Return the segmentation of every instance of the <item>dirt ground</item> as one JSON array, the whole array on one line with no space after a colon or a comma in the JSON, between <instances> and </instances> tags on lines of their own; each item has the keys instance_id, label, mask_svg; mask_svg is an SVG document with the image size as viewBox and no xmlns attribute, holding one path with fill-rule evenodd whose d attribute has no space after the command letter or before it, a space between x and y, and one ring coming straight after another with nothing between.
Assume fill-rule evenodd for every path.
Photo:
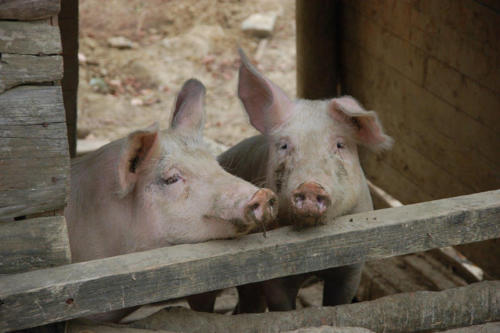
<instances>
[{"instance_id":1,"label":"dirt ground","mask_svg":"<svg viewBox=\"0 0 500 333\"><path fill-rule=\"evenodd\" d=\"M101 1L97 0L80 0L80 79L78 95L78 119L79 137L91 140L113 140L158 121L162 128L167 128L176 94L185 80L194 77L203 82L207 88L205 136L229 146L257 132L250 126L239 101L236 97L238 58L237 47L241 46L262 72L283 88L291 96L295 96L295 0L203 0L130 0L126 2L118 0ZM253 13L276 12L278 16L273 34L265 41L241 31L241 22ZM109 37L125 37L134 43L130 49L120 49L108 46ZM255 56L261 44L261 56L255 62Z\"/></svg>"}]
</instances>

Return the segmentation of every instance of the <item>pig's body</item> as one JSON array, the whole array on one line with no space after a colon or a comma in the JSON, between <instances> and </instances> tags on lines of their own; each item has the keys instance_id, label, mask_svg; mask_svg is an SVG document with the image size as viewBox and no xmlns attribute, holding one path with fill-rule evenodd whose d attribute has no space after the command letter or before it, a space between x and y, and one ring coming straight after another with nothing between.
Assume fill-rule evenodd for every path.
<instances>
[{"instance_id":1,"label":"pig's body","mask_svg":"<svg viewBox=\"0 0 500 333\"><path fill-rule=\"evenodd\" d=\"M253 126L263 134L243 141L218 157L219 163L228 171L255 184L268 187L278 195L280 205L277 225L292 225L299 229L333 221L338 216L372 210L373 206L364 174L359 162L357 146L363 145L376 150L389 148L393 140L384 134L375 112L364 110L359 103L349 96L324 100L290 100L283 91L257 71L242 53L242 63L239 73L238 93ZM306 275L300 275L239 287L240 301L236 312L260 312L265 310L266 303L270 310L289 310L295 308L295 298ZM325 281L323 305L335 305L351 302L359 284L362 264L358 264L317 272Z\"/></svg>"},{"instance_id":2,"label":"pig's body","mask_svg":"<svg viewBox=\"0 0 500 333\"><path fill-rule=\"evenodd\" d=\"M204 87L198 81L189 80L179 95L171 126L168 130L160 132L156 126L130 134L127 138L115 141L96 151L73 162L71 173L71 195L65 212L73 261L79 262L178 244L200 242L212 239L229 238L240 236L271 222L277 214L276 197L270 190L258 188L224 171L202 143ZM96 318L107 320L117 320L125 313L121 311L107 314ZM203 309L210 310L209 306L202 302Z\"/></svg>"}]
</instances>

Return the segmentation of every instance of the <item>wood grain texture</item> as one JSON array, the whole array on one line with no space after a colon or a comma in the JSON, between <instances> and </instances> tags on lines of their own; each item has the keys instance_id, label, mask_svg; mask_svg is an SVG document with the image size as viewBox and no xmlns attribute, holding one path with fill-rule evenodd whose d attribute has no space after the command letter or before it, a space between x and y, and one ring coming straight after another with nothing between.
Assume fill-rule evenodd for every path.
<instances>
[{"instance_id":1,"label":"wood grain texture","mask_svg":"<svg viewBox=\"0 0 500 333\"><path fill-rule=\"evenodd\" d=\"M65 205L69 182L69 161L61 86L24 86L12 89L0 95L0 219L5 219L23 215L61 208Z\"/></svg>"},{"instance_id":2,"label":"wood grain texture","mask_svg":"<svg viewBox=\"0 0 500 333\"><path fill-rule=\"evenodd\" d=\"M63 64L61 56L37 56L29 55L3 54L0 60L0 93L6 90L19 85L30 83L39 83L56 81L61 79L63 75Z\"/></svg>"},{"instance_id":3,"label":"wood grain texture","mask_svg":"<svg viewBox=\"0 0 500 333\"><path fill-rule=\"evenodd\" d=\"M150 317L131 324L129 327L148 329L159 329L193 333L211 333L234 332L236 327L239 333L280 332L301 328L325 325L343 327L363 327L376 332L393 333L398 332L433 332L451 328L482 324L500 319L500 281L478 283L463 287L451 289L439 292L430 292L426 291L399 294L385 297L372 301L330 307L312 307L299 310L282 312L271 312L256 314L242 314L235 316L197 312L181 308L173 308L162 311Z\"/></svg>"},{"instance_id":4,"label":"wood grain texture","mask_svg":"<svg viewBox=\"0 0 500 333\"><path fill-rule=\"evenodd\" d=\"M34 20L57 15L60 9L60 0L0 0L0 19L27 20Z\"/></svg>"},{"instance_id":5,"label":"wood grain texture","mask_svg":"<svg viewBox=\"0 0 500 333\"><path fill-rule=\"evenodd\" d=\"M58 54L62 52L60 35L58 27L50 25L45 21L24 22L10 21L0 21L0 53L9 53L29 55Z\"/></svg>"},{"instance_id":6,"label":"wood grain texture","mask_svg":"<svg viewBox=\"0 0 500 333\"><path fill-rule=\"evenodd\" d=\"M343 85L345 92L357 97L367 108L376 110L389 135L393 136L397 145L407 145L427 159L443 172L449 173L455 180L449 187L457 187L461 183L471 188L474 192L498 188L500 184L500 176L497 165L499 155L495 153L500 147L499 134L492 131L437 98L421 87L416 85L396 71L385 64L373 58L359 47L347 41L343 41ZM431 169L416 169L420 177L429 181L433 177L437 177ZM422 164L418 161L406 160L406 166L411 167L414 162ZM404 165L396 166L402 172L406 172ZM400 198L404 193L391 191ZM391 188L384 188L390 192Z\"/></svg>"},{"instance_id":7,"label":"wood grain texture","mask_svg":"<svg viewBox=\"0 0 500 333\"><path fill-rule=\"evenodd\" d=\"M78 51L79 46L78 41L79 36L78 32L79 26L79 0L66 0L61 3L61 10L58 16L63 50L64 66L64 76L61 83L63 90L63 95L65 107L68 133L68 142L71 158L76 157L76 143L77 137L76 133L77 123L77 99L79 74Z\"/></svg>"},{"instance_id":8,"label":"wood grain texture","mask_svg":"<svg viewBox=\"0 0 500 333\"><path fill-rule=\"evenodd\" d=\"M0 223L0 274L10 274L63 265L71 262L69 243L65 219L62 215L61 216L47 217Z\"/></svg>"},{"instance_id":9,"label":"wood grain texture","mask_svg":"<svg viewBox=\"0 0 500 333\"><path fill-rule=\"evenodd\" d=\"M500 321L496 321L498 322L492 322L480 325L475 325L448 330L441 332L444 333L496 333L500 332Z\"/></svg>"},{"instance_id":10,"label":"wood grain texture","mask_svg":"<svg viewBox=\"0 0 500 333\"><path fill-rule=\"evenodd\" d=\"M258 281L355 263L364 260L368 261L441 247L493 238L500 236L500 190L341 217L326 225L297 232L289 228L282 228L269 232L266 239L259 234L253 234L238 240L213 241L207 243L176 246L8 276L0 278L0 298L3 303L0 309L0 330L25 328L96 313L195 294Z\"/></svg>"},{"instance_id":11,"label":"wood grain texture","mask_svg":"<svg viewBox=\"0 0 500 333\"><path fill-rule=\"evenodd\" d=\"M338 54L337 49L338 45L336 42L338 25L333 23L337 21L338 10L337 1L321 0L312 1L302 0L296 0L296 12L297 34L296 39L297 61L297 96L301 98L310 99L319 99L335 97L337 94L338 72Z\"/></svg>"}]
</instances>

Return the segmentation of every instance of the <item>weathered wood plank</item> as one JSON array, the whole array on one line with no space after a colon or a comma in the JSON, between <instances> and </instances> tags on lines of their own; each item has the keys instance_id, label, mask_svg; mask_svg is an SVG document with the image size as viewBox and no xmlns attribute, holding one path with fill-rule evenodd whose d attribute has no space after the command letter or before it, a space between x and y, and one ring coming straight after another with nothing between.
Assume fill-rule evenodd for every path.
<instances>
[{"instance_id":1,"label":"weathered wood plank","mask_svg":"<svg viewBox=\"0 0 500 333\"><path fill-rule=\"evenodd\" d=\"M494 161L499 159L497 147L499 143L498 134L482 126L467 116L441 101L421 87L419 87L385 64L374 59L359 47L347 41L343 41L343 86L349 94L356 96L369 107L377 111L388 133L395 138L396 144L406 143L439 167L454 176L457 182L461 182L473 188L475 192L497 188L500 184L500 175ZM419 171L429 177L434 175L424 169ZM398 192L392 192L400 198L403 194ZM411 165L412 161L406 161Z\"/></svg>"},{"instance_id":2,"label":"weathered wood plank","mask_svg":"<svg viewBox=\"0 0 500 333\"><path fill-rule=\"evenodd\" d=\"M79 46L78 41L79 36L78 32L79 26L79 0L66 0L61 3L61 10L58 16L63 50L64 64L64 76L61 83L63 90L63 96L65 105L68 137L68 144L71 158L76 156L76 144L77 137L76 133L77 121L77 98L79 74L78 51Z\"/></svg>"},{"instance_id":3,"label":"weathered wood plank","mask_svg":"<svg viewBox=\"0 0 500 333\"><path fill-rule=\"evenodd\" d=\"M99 333L154 333L152 332L161 333L176 333L172 331L158 330L149 330L134 328L129 328L122 325L114 325L110 323L103 323L99 324L88 321L78 320L73 320L75 321L68 322L66 326L66 333L88 333L92 332Z\"/></svg>"},{"instance_id":4,"label":"weathered wood plank","mask_svg":"<svg viewBox=\"0 0 500 333\"><path fill-rule=\"evenodd\" d=\"M0 61L0 93L8 89L21 84L49 82L60 80L63 75L63 64L61 56L38 56L28 55L6 54L2 54Z\"/></svg>"},{"instance_id":5,"label":"weathered wood plank","mask_svg":"<svg viewBox=\"0 0 500 333\"><path fill-rule=\"evenodd\" d=\"M311 327L325 325L341 327L363 327L378 332L390 333L395 332L432 332L450 328L481 324L500 320L500 281L492 281L473 284L465 287L455 288L439 292L430 292L426 291L399 294L385 297L376 300L332 307L312 307L294 311L278 312L271 312L256 314L243 314L235 316L229 316L218 314L202 313L180 308L164 310L150 317L131 324L127 327L147 329L168 329L173 331L195 333L233 332L236 327L239 333L270 332L279 332L306 327Z\"/></svg>"},{"instance_id":6,"label":"weathered wood plank","mask_svg":"<svg viewBox=\"0 0 500 333\"><path fill-rule=\"evenodd\" d=\"M0 274L9 274L44 268L52 267L71 263L70 251L65 219L63 216L53 216L40 218L0 223Z\"/></svg>"},{"instance_id":7,"label":"weathered wood plank","mask_svg":"<svg viewBox=\"0 0 500 333\"><path fill-rule=\"evenodd\" d=\"M296 0L296 12L297 34L296 39L297 61L297 96L301 98L312 99L318 99L335 97L337 94L337 89L338 77L337 73L338 67L338 53L335 49L339 46L336 42L337 34L337 24L333 24L337 19L337 1L321 0L312 1L302 0ZM317 60L321 57L321 61Z\"/></svg>"},{"instance_id":8,"label":"weathered wood plank","mask_svg":"<svg viewBox=\"0 0 500 333\"><path fill-rule=\"evenodd\" d=\"M69 157L67 145L66 130L63 101L60 86L27 86L12 89L0 95L0 220L59 208L65 204L69 180Z\"/></svg>"},{"instance_id":9,"label":"weathered wood plank","mask_svg":"<svg viewBox=\"0 0 500 333\"><path fill-rule=\"evenodd\" d=\"M207 243L176 246L31 272L12 275L0 278L0 298L3 303L0 309L0 329L19 329L106 311L209 291L279 277L350 264L364 260L373 260L440 247L500 237L500 190L341 217L326 225L297 232L289 228L282 228L269 232L267 239L258 234L250 235L239 240L212 241Z\"/></svg>"},{"instance_id":10,"label":"weathered wood plank","mask_svg":"<svg viewBox=\"0 0 500 333\"><path fill-rule=\"evenodd\" d=\"M34 20L57 15L60 9L60 0L0 0L0 19L29 20Z\"/></svg>"},{"instance_id":11,"label":"weathered wood plank","mask_svg":"<svg viewBox=\"0 0 500 333\"><path fill-rule=\"evenodd\" d=\"M8 53L29 55L56 54L60 54L62 51L60 34L57 26L48 25L46 21L23 22L11 21L0 21L0 53Z\"/></svg>"},{"instance_id":12,"label":"weathered wood plank","mask_svg":"<svg viewBox=\"0 0 500 333\"><path fill-rule=\"evenodd\" d=\"M496 333L500 332L500 322L491 322L486 324L469 326L444 331L441 333Z\"/></svg>"}]
</instances>

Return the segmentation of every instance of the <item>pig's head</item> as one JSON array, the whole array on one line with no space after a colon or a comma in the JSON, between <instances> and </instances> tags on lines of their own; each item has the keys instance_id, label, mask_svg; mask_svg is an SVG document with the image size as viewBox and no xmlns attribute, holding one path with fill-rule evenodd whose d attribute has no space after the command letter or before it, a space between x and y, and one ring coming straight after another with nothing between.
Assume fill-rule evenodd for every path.
<instances>
[{"instance_id":1,"label":"pig's head","mask_svg":"<svg viewBox=\"0 0 500 333\"><path fill-rule=\"evenodd\" d=\"M162 246L170 244L191 243L212 239L234 237L262 227L273 220L277 214L278 206L275 194L267 189L260 189L224 171L202 142L202 131L204 120L204 105L205 88L199 81L191 79L185 83L177 98L169 130L159 132L157 125L130 134L122 150L118 165L118 179L119 195L123 200L127 200L133 216L132 220L140 222L138 233L143 233L143 240L149 248L152 241ZM141 248L140 244L134 248Z\"/></svg>"},{"instance_id":2,"label":"pig's head","mask_svg":"<svg viewBox=\"0 0 500 333\"><path fill-rule=\"evenodd\" d=\"M349 96L324 100L290 100L282 90L261 74L252 66L244 54L240 51L242 59L239 75L238 94L249 116L251 124L263 134L267 136L269 151L266 184L278 194L280 205L280 221L284 220L298 227L314 225L325 222L325 217L331 218L353 212L362 200L371 202L363 172L359 162L357 146L364 145L376 151L391 147L392 139L385 134L375 112L364 110L356 100Z\"/></svg>"}]
</instances>

